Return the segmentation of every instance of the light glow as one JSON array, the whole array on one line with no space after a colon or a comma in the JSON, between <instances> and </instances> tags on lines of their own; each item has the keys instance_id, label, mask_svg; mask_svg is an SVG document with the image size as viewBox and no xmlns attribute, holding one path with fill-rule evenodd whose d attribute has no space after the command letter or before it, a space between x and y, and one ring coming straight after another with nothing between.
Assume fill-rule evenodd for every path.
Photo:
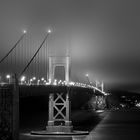
<instances>
[{"instance_id":1,"label":"light glow","mask_svg":"<svg viewBox=\"0 0 140 140\"><path fill-rule=\"evenodd\" d=\"M52 32L49 28L47 32L50 34Z\"/></svg>"},{"instance_id":2,"label":"light glow","mask_svg":"<svg viewBox=\"0 0 140 140\"><path fill-rule=\"evenodd\" d=\"M30 79L31 83L33 80L34 79Z\"/></svg>"},{"instance_id":3,"label":"light glow","mask_svg":"<svg viewBox=\"0 0 140 140\"><path fill-rule=\"evenodd\" d=\"M23 30L23 33L26 34L28 32L25 30Z\"/></svg>"},{"instance_id":4,"label":"light glow","mask_svg":"<svg viewBox=\"0 0 140 140\"><path fill-rule=\"evenodd\" d=\"M25 81L26 77L24 76L22 76L20 80L23 81Z\"/></svg>"},{"instance_id":5,"label":"light glow","mask_svg":"<svg viewBox=\"0 0 140 140\"><path fill-rule=\"evenodd\" d=\"M9 74L5 76L7 77L5 78L10 79L11 76Z\"/></svg>"},{"instance_id":6,"label":"light glow","mask_svg":"<svg viewBox=\"0 0 140 140\"><path fill-rule=\"evenodd\" d=\"M33 80L36 80L36 77L33 77Z\"/></svg>"},{"instance_id":7,"label":"light glow","mask_svg":"<svg viewBox=\"0 0 140 140\"><path fill-rule=\"evenodd\" d=\"M41 80L44 81L44 77L42 77Z\"/></svg>"}]
</instances>

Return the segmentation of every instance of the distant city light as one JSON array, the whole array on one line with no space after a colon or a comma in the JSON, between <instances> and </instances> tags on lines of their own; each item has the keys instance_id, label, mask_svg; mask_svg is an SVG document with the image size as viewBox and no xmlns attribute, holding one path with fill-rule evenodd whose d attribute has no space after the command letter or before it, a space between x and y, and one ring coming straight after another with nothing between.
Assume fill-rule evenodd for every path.
<instances>
[{"instance_id":1,"label":"distant city light","mask_svg":"<svg viewBox=\"0 0 140 140\"><path fill-rule=\"evenodd\" d=\"M89 77L89 74L88 73L84 76Z\"/></svg>"},{"instance_id":2,"label":"distant city light","mask_svg":"<svg viewBox=\"0 0 140 140\"><path fill-rule=\"evenodd\" d=\"M137 102L136 107L140 107L140 103L138 103Z\"/></svg>"}]
</instances>

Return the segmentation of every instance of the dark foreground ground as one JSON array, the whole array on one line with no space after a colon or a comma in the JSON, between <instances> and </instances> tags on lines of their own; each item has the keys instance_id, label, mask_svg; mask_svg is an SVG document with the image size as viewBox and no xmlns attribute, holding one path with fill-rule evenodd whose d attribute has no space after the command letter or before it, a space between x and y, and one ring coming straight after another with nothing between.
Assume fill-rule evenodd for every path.
<instances>
[{"instance_id":1,"label":"dark foreground ground","mask_svg":"<svg viewBox=\"0 0 140 140\"><path fill-rule=\"evenodd\" d=\"M140 110L132 109L130 110L114 111L108 112L108 113L105 118L101 121L99 125L96 125L98 126L89 133L91 134L84 139L86 140L139 140L140 138Z\"/></svg>"},{"instance_id":2,"label":"dark foreground ground","mask_svg":"<svg viewBox=\"0 0 140 140\"><path fill-rule=\"evenodd\" d=\"M63 139L62 137L60 138L57 137L53 138L52 137L50 138L47 137L47 138L42 137L33 135L30 135L30 133L32 130L36 131L40 130L44 130L47 124L47 115L48 117L47 111L45 112L37 112L36 114L33 112L28 115L21 116L20 129L20 140L42 140L42 139L46 140L50 140ZM95 127L104 117L106 113L106 112L98 113L92 110L75 110L77 111L72 111L72 122L74 130L87 131L92 131ZM71 136L70 138L72 138Z\"/></svg>"},{"instance_id":3,"label":"dark foreground ground","mask_svg":"<svg viewBox=\"0 0 140 140\"><path fill-rule=\"evenodd\" d=\"M76 129L86 130L90 131L90 134L88 136L80 137L63 137L65 138L59 137L47 137L35 136L31 136L29 133L31 129L35 129L34 130L42 128L41 124L40 123L42 122L38 122L34 123L34 125L24 129L22 128L20 135L20 140L73 140L71 139L76 140L139 140L140 138L140 110L132 109L133 110L111 111L106 111L103 113L97 113L97 114L91 111L78 111L73 113L73 117L72 118L74 122L75 128ZM98 118L102 118L102 120L100 119ZM31 120L28 121L32 122Z\"/></svg>"}]
</instances>

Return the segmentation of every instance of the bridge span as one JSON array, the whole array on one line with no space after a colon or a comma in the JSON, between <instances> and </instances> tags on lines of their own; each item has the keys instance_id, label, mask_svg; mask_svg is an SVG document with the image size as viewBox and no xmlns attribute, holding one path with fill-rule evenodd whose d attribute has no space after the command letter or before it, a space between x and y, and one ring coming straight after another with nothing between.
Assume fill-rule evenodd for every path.
<instances>
[{"instance_id":1,"label":"bridge span","mask_svg":"<svg viewBox=\"0 0 140 140\"><path fill-rule=\"evenodd\" d=\"M66 133L71 134L75 133L73 130L71 119L71 107L74 104L80 104L81 108L86 103L92 107L92 109L105 109L106 97L107 93L104 90L104 86L103 82L95 82L94 85L91 83L88 75L85 76L88 80L88 84L84 84L77 82L71 82L71 55L66 53L66 55L62 56L53 56L48 53L47 40L50 35L51 31L49 29L43 40L36 51L29 55L25 54L28 52L27 48L29 48L23 40L28 38L25 32L9 52L0 60L0 63L2 66L1 72L4 76L6 72L10 73L7 75L5 80L8 81L8 84L2 81L3 76L0 76L0 103L2 107L0 110L0 118L1 122L5 128L0 130L5 131L6 126L9 130L9 135L10 137L11 127L13 128L12 132L18 139L18 117L20 104L24 99L36 97L45 97L45 100L41 100L48 104L48 123L45 131L41 132L41 134L58 134L56 133L62 134ZM7 115L5 118L5 112L13 117L7 119ZM31 132L31 134L40 134L40 132ZM61 70L58 75L57 76L56 73L57 70ZM58 84L56 78L58 76L60 81L59 80ZM46 78L41 78L42 80L39 79L43 76ZM33 103L30 101L29 106ZM38 105L38 101L34 104ZM25 49L23 49L24 44L25 45ZM62 74L61 79L59 76ZM14 75L13 77L13 73L17 73ZM23 76L27 74L27 77ZM34 84L35 80L37 84ZM40 84L41 81L44 84ZM10 122L12 124L6 124ZM25 56L26 58L27 61L25 61ZM2 63L5 61L7 63ZM23 52L26 52L24 55ZM17 53L18 55L18 60L17 57Z\"/></svg>"},{"instance_id":2,"label":"bridge span","mask_svg":"<svg viewBox=\"0 0 140 140\"><path fill-rule=\"evenodd\" d=\"M92 96L94 95L97 96L104 96L104 94L98 91L94 92L94 90L90 88L87 88L75 86L66 86L46 85L48 86L44 85L29 85L31 86L23 85L19 85L19 97L24 98L24 97L33 96L48 95L51 93L58 93L62 92L63 93L67 93L68 90L71 97L72 94L80 94L80 93L84 96L83 94L88 94Z\"/></svg>"}]
</instances>

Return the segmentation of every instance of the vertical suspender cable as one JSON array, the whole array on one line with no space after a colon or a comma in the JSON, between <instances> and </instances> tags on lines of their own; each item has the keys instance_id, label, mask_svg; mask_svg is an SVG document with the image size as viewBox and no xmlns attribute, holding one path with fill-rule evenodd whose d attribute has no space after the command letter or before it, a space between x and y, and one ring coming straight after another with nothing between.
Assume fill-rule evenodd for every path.
<instances>
[{"instance_id":1,"label":"vertical suspender cable","mask_svg":"<svg viewBox=\"0 0 140 140\"><path fill-rule=\"evenodd\" d=\"M47 79L46 72L46 42L45 40L44 47L44 52L43 57L44 69L43 74L44 72L45 78L46 79Z\"/></svg>"},{"instance_id":2,"label":"vertical suspender cable","mask_svg":"<svg viewBox=\"0 0 140 140\"><path fill-rule=\"evenodd\" d=\"M49 51L47 41L46 44L46 61L47 59L46 63L47 61L46 65L47 77L47 81L49 81Z\"/></svg>"},{"instance_id":3,"label":"vertical suspender cable","mask_svg":"<svg viewBox=\"0 0 140 140\"><path fill-rule=\"evenodd\" d=\"M47 33L47 34L44 39L43 41L33 56L29 62L25 67L22 72L21 72L19 76L20 76L25 72L32 62L42 47L45 41L48 37L50 33Z\"/></svg>"}]
</instances>

